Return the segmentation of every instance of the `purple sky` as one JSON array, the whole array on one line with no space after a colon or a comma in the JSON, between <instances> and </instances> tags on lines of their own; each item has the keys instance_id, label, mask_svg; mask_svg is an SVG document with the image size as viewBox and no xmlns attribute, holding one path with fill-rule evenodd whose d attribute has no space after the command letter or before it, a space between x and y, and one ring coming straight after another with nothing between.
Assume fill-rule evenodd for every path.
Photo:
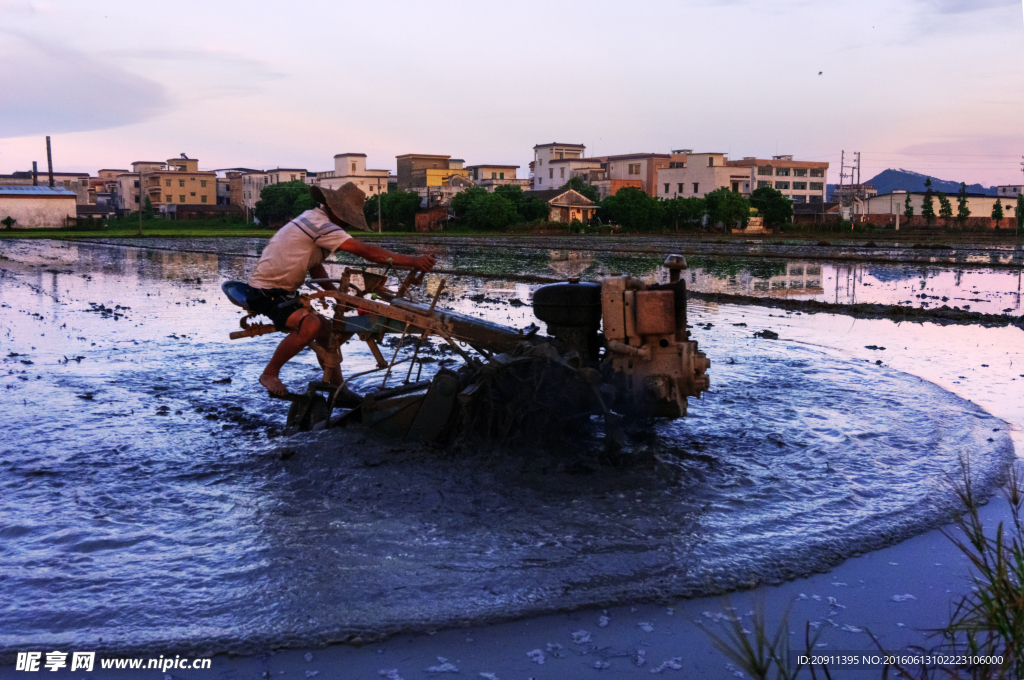
<instances>
[{"instance_id":1,"label":"purple sky","mask_svg":"<svg viewBox=\"0 0 1024 680\"><path fill-rule=\"evenodd\" d=\"M728 0L601 2L523 0L517 3L327 2L272 3L234 2L31 2L0 0L0 173L29 168L34 159L45 167L45 134L53 136L55 169L85 171L127 167L134 160L163 160L186 152L205 169L236 166L332 169L334 153L367 152L369 167L395 169L395 155L414 152L447 154L477 163L528 164L537 142L583 142L591 155L687 148L761 157L784 153L831 163L830 181L836 181L840 150L862 151L864 180L887 167L903 167L947 179L994 184L1024 182L1024 10L1021 0Z\"/></svg>"}]
</instances>

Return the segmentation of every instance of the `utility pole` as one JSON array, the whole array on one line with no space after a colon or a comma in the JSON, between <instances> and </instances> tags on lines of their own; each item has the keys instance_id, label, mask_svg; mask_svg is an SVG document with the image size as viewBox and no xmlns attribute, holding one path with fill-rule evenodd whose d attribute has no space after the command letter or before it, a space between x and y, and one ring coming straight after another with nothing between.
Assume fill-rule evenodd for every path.
<instances>
[{"instance_id":1,"label":"utility pole","mask_svg":"<svg viewBox=\"0 0 1024 680\"><path fill-rule=\"evenodd\" d=\"M378 203L378 233L381 234L382 232L381 198L380 183L380 177L378 177L378 191L377 195Z\"/></svg>"},{"instance_id":2,"label":"utility pole","mask_svg":"<svg viewBox=\"0 0 1024 680\"><path fill-rule=\"evenodd\" d=\"M856 184L859 186L861 183L861 152L857 151L856 154L856 174L857 180Z\"/></svg>"},{"instance_id":3,"label":"utility pole","mask_svg":"<svg viewBox=\"0 0 1024 680\"><path fill-rule=\"evenodd\" d=\"M841 153L840 176L840 181L839 185L841 186L843 185L843 181L845 170L845 153L844 149Z\"/></svg>"},{"instance_id":4,"label":"utility pole","mask_svg":"<svg viewBox=\"0 0 1024 680\"><path fill-rule=\"evenodd\" d=\"M32 165L32 170L33 186L38 186L38 177L37 162L33 160Z\"/></svg>"},{"instance_id":5,"label":"utility pole","mask_svg":"<svg viewBox=\"0 0 1024 680\"><path fill-rule=\"evenodd\" d=\"M46 141L47 157L48 165L49 187L54 188L53 168L52 163L51 147L50 136L46 136Z\"/></svg>"},{"instance_id":6,"label":"utility pole","mask_svg":"<svg viewBox=\"0 0 1024 680\"><path fill-rule=\"evenodd\" d=\"M138 206L139 218L138 235L142 237L143 233L142 221L143 219L143 206L144 174L140 167L139 178L139 185Z\"/></svg>"}]
</instances>

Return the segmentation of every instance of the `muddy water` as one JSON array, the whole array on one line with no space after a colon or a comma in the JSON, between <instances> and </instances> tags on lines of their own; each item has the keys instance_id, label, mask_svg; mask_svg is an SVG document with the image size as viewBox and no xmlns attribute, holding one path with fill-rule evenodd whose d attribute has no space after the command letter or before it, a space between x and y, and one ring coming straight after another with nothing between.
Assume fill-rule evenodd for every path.
<instances>
[{"instance_id":1,"label":"muddy water","mask_svg":"<svg viewBox=\"0 0 1024 680\"><path fill-rule=\"evenodd\" d=\"M689 419L658 425L630 446L649 461L626 470L572 473L572 452L441 451L395 444L354 429L281 438L282 406L264 398L254 381L275 345L275 336L232 342L226 338L239 316L218 290L221 281L247 275L260 242L227 241L184 252L174 250L32 241L0 243L0 362L5 435L0 444L0 574L8 604L0 611L0 648L160 647L246 651L273 645L306 644L477 620L517 616L594 603L715 592L753 582L772 582L828 568L853 553L873 549L933 526L954 506L944 479L969 454L979 489L997 481L1013 451L1003 423L974 405L915 377L811 347L753 339L739 307L724 324L717 307L693 305L694 334L712 359L712 392L692 405ZM526 305L530 286L501 279L508 266L539 272L573 259L520 249L510 256L468 251L444 256L490 268L491 278L451 277L451 305L515 327L534 321ZM295 387L318 375L308 352L289 365L283 378ZM370 366L369 352L352 347L343 368L351 373ZM603 265L642 274L645 263L623 258Z\"/></svg>"}]
</instances>

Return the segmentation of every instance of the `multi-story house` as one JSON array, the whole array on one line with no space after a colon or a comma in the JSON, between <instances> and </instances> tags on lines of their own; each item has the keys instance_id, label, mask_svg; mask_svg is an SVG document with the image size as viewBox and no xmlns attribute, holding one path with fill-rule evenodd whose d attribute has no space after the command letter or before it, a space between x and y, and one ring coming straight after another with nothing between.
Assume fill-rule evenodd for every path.
<instances>
[{"instance_id":1,"label":"multi-story house","mask_svg":"<svg viewBox=\"0 0 1024 680\"><path fill-rule=\"evenodd\" d=\"M582 144L557 143L534 145L534 158L530 165L530 177L533 181L533 190L544 190L558 188L564 184L565 180L559 182L550 166L551 162L572 159L580 159L584 157L586 147Z\"/></svg>"},{"instance_id":2,"label":"multi-story house","mask_svg":"<svg viewBox=\"0 0 1024 680\"><path fill-rule=\"evenodd\" d=\"M483 165L466 166L468 177L477 187L484 188L492 193L496 187L505 185L517 186L525 190L530 189L530 180L525 178L517 178L517 171L520 166L508 165L487 164Z\"/></svg>"},{"instance_id":3,"label":"multi-story house","mask_svg":"<svg viewBox=\"0 0 1024 680\"><path fill-rule=\"evenodd\" d=\"M168 159L165 163L142 161L132 163L133 172L117 174L116 208L122 213L133 212L145 207L145 199L148 198L153 209L158 212L175 212L177 205L217 205L217 182L216 171L199 171L197 159L189 159L183 154L181 158Z\"/></svg>"},{"instance_id":4,"label":"multi-story house","mask_svg":"<svg viewBox=\"0 0 1024 680\"><path fill-rule=\"evenodd\" d=\"M401 190L408 190L432 187L450 187L453 176L468 179L468 171L463 166L464 161L444 155L406 154L397 157L397 187Z\"/></svg>"},{"instance_id":5,"label":"multi-story house","mask_svg":"<svg viewBox=\"0 0 1024 680\"><path fill-rule=\"evenodd\" d=\"M795 203L821 203L825 201L828 163L803 161L794 161L792 156L775 156L770 161L749 157L735 161L729 160L724 153L693 153L689 150L679 150L672 153L669 167L658 170L656 196L661 198L702 197L708 193L723 188L748 196L757 188L767 186L778 190Z\"/></svg>"},{"instance_id":6,"label":"multi-story house","mask_svg":"<svg viewBox=\"0 0 1024 680\"><path fill-rule=\"evenodd\" d=\"M334 156L334 170L317 172L313 183L324 188L337 189L349 182L353 183L369 197L387 192L390 175L390 171L385 169L367 169L366 164L367 155L363 153L342 153Z\"/></svg>"}]
</instances>

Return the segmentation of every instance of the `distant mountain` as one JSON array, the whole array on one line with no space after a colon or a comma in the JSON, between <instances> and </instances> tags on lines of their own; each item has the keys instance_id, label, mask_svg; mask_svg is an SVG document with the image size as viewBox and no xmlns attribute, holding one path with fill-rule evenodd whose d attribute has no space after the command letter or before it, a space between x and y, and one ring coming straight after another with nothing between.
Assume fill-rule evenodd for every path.
<instances>
[{"instance_id":1,"label":"distant mountain","mask_svg":"<svg viewBox=\"0 0 1024 680\"><path fill-rule=\"evenodd\" d=\"M914 192L922 192L926 190L924 184L929 175L902 169L887 169L863 183L874 185L879 195L888 194L895 190L900 190ZM956 194L960 188L960 182L939 179L931 177L933 190L937 192L941 191L947 194ZM966 190L971 193L997 196L997 187L986 187L976 183L967 185ZM829 201L836 185L828 184Z\"/></svg>"}]
</instances>

